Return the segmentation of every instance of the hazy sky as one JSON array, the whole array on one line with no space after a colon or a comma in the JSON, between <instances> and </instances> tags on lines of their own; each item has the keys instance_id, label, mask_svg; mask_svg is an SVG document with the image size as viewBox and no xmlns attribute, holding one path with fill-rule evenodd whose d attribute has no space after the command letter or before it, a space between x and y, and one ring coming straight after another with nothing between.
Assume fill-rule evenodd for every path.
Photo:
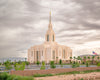
<instances>
[{"instance_id":1,"label":"hazy sky","mask_svg":"<svg viewBox=\"0 0 100 80\"><path fill-rule=\"evenodd\" d=\"M73 50L73 55L92 54L92 52L93 50L99 54L100 54L100 0L0 0L0 57L18 57L16 56L26 57L27 55L27 49L34 45L43 43L45 38L45 34L47 30L49 21L49 13L51 9L52 16L52 20L53 28L56 34L56 41L61 44L63 44L72 48Z\"/></svg>"}]
</instances>

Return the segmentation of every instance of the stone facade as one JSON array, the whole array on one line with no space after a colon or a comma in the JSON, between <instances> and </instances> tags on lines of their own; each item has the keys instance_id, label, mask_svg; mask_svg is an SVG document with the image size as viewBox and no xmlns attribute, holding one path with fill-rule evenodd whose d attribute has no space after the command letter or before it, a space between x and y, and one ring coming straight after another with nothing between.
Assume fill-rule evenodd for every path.
<instances>
[{"instance_id":1,"label":"stone facade","mask_svg":"<svg viewBox=\"0 0 100 80\"><path fill-rule=\"evenodd\" d=\"M31 63L36 63L38 61L43 62L41 61L46 61L44 62L49 63L51 61L56 61L54 62L61 60L59 59L63 60L67 61L65 60L70 60L70 57L72 57L72 49L69 47L62 45L58 44L55 40L55 34L52 28L51 19L51 15L50 13L49 26L48 24L48 29L45 36L45 42L43 44L39 45L32 46L29 50L28 48L28 61Z\"/></svg>"}]
</instances>

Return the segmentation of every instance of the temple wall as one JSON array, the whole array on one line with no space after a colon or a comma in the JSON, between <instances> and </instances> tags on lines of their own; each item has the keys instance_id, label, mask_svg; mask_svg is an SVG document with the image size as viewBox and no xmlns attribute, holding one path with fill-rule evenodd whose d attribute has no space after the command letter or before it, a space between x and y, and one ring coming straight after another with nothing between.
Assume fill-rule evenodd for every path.
<instances>
[{"instance_id":1,"label":"temple wall","mask_svg":"<svg viewBox=\"0 0 100 80\"><path fill-rule=\"evenodd\" d=\"M71 49L64 46L61 46L59 47L59 46L57 46L55 47L55 46L52 46L50 47L50 46L46 48L44 48L43 46L37 46L37 47L34 47L28 50L28 60L30 63L36 63L37 61L40 61L40 62L45 61L46 63L49 63L50 61L59 61L61 59L61 60L69 60L71 56L72 57L72 50ZM55 51L55 55L53 55L53 51ZM64 50L65 50L65 56L64 56ZM53 59L53 56L55 56L55 58ZM39 56L37 57L37 56ZM37 59L38 58L38 59Z\"/></svg>"}]
</instances>

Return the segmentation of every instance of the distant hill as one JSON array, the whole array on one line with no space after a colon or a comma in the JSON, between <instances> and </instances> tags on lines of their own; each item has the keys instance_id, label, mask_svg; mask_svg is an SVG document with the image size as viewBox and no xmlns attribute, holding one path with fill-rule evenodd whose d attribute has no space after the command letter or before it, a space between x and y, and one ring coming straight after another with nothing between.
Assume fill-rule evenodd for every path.
<instances>
[{"instance_id":1,"label":"distant hill","mask_svg":"<svg viewBox=\"0 0 100 80\"><path fill-rule=\"evenodd\" d=\"M85 56L100 56L100 55L92 55L88 54L86 55L80 55L80 57Z\"/></svg>"},{"instance_id":2,"label":"distant hill","mask_svg":"<svg viewBox=\"0 0 100 80\"><path fill-rule=\"evenodd\" d=\"M0 58L0 61L1 63L6 61L9 60L12 62L14 62L17 61L15 62L20 61L25 61L26 60L27 62L27 58L19 57L11 57L7 58Z\"/></svg>"}]
</instances>

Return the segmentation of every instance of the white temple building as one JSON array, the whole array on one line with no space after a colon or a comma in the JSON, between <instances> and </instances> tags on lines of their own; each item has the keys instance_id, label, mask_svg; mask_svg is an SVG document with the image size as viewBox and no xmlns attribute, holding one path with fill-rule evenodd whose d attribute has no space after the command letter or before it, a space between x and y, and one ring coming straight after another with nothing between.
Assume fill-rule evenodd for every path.
<instances>
[{"instance_id":1,"label":"white temple building","mask_svg":"<svg viewBox=\"0 0 100 80\"><path fill-rule=\"evenodd\" d=\"M55 35L54 31L52 27L51 18L51 14L50 12L50 17L49 22L48 29L45 36L45 42L43 44L39 45L36 45L29 48L31 49L28 49L28 61L31 63L36 63L38 61L43 62L41 61L46 61L44 62L49 63L51 61L59 61L60 59L66 62L68 59L69 61L71 56L72 58L72 49L71 48L64 45L62 45L58 44L55 40Z\"/></svg>"}]
</instances>

